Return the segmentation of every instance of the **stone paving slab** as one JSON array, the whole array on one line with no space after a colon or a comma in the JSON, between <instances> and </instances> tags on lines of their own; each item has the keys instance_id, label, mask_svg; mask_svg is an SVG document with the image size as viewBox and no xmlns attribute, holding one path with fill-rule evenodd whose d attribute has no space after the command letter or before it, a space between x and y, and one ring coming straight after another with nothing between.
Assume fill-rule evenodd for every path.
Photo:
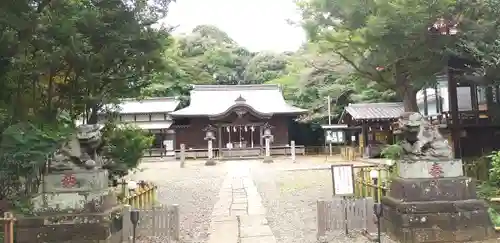
<instances>
[{"instance_id":1,"label":"stone paving slab","mask_svg":"<svg viewBox=\"0 0 500 243\"><path fill-rule=\"evenodd\" d=\"M276 240L274 236L258 236L260 237L255 237L241 238L241 243L276 243Z\"/></svg>"},{"instance_id":2,"label":"stone paving slab","mask_svg":"<svg viewBox=\"0 0 500 243\"><path fill-rule=\"evenodd\" d=\"M228 164L228 166L234 166L229 171L228 175L222 184L219 196L219 200L215 205L212 215L211 232L209 243L234 243L238 242L243 243L276 243L276 240L266 219L266 211L264 207L259 193L250 175L248 164Z\"/></svg>"},{"instance_id":3,"label":"stone paving slab","mask_svg":"<svg viewBox=\"0 0 500 243\"><path fill-rule=\"evenodd\" d=\"M233 220L222 222L218 222L211 224L211 234L208 242L211 243L234 242L238 242L238 223L233 216ZM236 232L236 234L230 233L232 232Z\"/></svg>"}]
</instances>

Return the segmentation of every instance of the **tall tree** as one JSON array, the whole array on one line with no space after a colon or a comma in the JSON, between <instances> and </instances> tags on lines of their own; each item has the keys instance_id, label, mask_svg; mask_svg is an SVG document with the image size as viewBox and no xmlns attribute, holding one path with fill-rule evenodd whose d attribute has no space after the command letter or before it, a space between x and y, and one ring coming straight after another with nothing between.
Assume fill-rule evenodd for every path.
<instances>
[{"instance_id":1,"label":"tall tree","mask_svg":"<svg viewBox=\"0 0 500 243\"><path fill-rule=\"evenodd\" d=\"M440 18L452 15L457 3L453 0L437 1L426 0L422 1L412 0L397 1L391 0L378 1L372 0L364 1L356 0L352 1L304 0L297 3L302 10L303 24L308 33L310 41L319 43L324 52L332 52L339 56L354 69L357 75L368 81L374 81L387 89L395 90L402 100L407 111L418 111L416 100L416 92L426 84L432 81L435 74L444 68L446 57L443 52L448 44L455 40L451 38L437 38L427 29Z\"/></svg>"},{"instance_id":2,"label":"tall tree","mask_svg":"<svg viewBox=\"0 0 500 243\"><path fill-rule=\"evenodd\" d=\"M156 0L146 4L141 0L124 1L118 0L103 1L99 0L71 1L5 1L0 4L0 30L2 30L0 45L8 48L0 48L1 64L2 93L1 97L4 104L16 104L16 107L8 107L14 120L25 120L31 117L42 117L48 121L54 121L59 110L69 110L75 118L86 112L88 122L92 123L96 122L96 113L104 103L114 102L120 97L136 95L139 90L149 82L148 76L155 70L163 68L162 50L167 43L168 30L162 28L158 29L152 28L158 19L165 17L168 0Z\"/></svg>"}]
</instances>

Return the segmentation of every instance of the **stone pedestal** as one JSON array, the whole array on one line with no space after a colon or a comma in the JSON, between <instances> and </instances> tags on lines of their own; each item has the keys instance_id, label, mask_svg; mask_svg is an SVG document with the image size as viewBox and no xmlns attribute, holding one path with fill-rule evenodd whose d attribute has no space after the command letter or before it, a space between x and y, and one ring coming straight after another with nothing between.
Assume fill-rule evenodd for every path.
<instances>
[{"instance_id":1,"label":"stone pedestal","mask_svg":"<svg viewBox=\"0 0 500 243\"><path fill-rule=\"evenodd\" d=\"M208 157L206 163L205 161L205 165L210 166L216 165L216 162L213 157L213 144L212 139L208 139L207 144L208 142L207 157Z\"/></svg>"},{"instance_id":2,"label":"stone pedestal","mask_svg":"<svg viewBox=\"0 0 500 243\"><path fill-rule=\"evenodd\" d=\"M54 243L121 243L125 241L121 233L123 226L122 221L123 219L121 206L117 206L104 211L105 212L94 213L64 214L60 213L52 215L48 214L36 216L17 216L16 227L16 243L43 243L47 242Z\"/></svg>"},{"instance_id":3,"label":"stone pedestal","mask_svg":"<svg viewBox=\"0 0 500 243\"><path fill-rule=\"evenodd\" d=\"M270 141L270 137L265 136L267 137L263 138L265 139L265 155L263 161L265 163L272 163L273 161L272 157L271 156Z\"/></svg>"},{"instance_id":4,"label":"stone pedestal","mask_svg":"<svg viewBox=\"0 0 500 243\"><path fill-rule=\"evenodd\" d=\"M398 169L400 177L396 178L391 182L389 194L381 200L383 211L382 225L386 233L392 238L402 243L459 242L479 241L492 238L495 233L488 215L486 203L478 198L476 194L476 185L474 181L463 176L461 160L445 161L433 161L421 160L419 161L400 161Z\"/></svg>"},{"instance_id":5,"label":"stone pedestal","mask_svg":"<svg viewBox=\"0 0 500 243\"><path fill-rule=\"evenodd\" d=\"M117 197L108 186L108 174L106 170L98 169L85 170L81 169L52 173L45 176L40 189L41 194L32 199L33 209L28 215L16 215L18 219L16 227L17 243L49 242L54 243L64 243L68 242L81 243L93 242L106 243L116 243L121 242L121 208L117 204Z\"/></svg>"}]
</instances>

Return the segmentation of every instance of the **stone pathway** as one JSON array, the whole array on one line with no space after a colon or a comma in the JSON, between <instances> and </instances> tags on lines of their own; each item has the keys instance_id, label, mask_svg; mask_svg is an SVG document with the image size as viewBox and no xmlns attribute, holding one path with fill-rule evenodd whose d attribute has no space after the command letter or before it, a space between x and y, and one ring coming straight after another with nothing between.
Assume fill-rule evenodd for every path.
<instances>
[{"instance_id":1,"label":"stone pathway","mask_svg":"<svg viewBox=\"0 0 500 243\"><path fill-rule=\"evenodd\" d=\"M250 171L249 164L244 162L233 162L225 164L229 167L228 174L223 183L219 195L219 201L215 204L212 216L209 243L275 243L276 241L266 219L266 211L256 187L250 175Z\"/></svg>"}]
</instances>

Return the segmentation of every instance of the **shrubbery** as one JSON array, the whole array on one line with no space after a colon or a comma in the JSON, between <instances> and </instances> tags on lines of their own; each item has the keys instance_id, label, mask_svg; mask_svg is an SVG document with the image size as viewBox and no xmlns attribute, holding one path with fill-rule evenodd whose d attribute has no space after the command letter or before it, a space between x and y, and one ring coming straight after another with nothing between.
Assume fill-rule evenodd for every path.
<instances>
[{"instance_id":1,"label":"shrubbery","mask_svg":"<svg viewBox=\"0 0 500 243\"><path fill-rule=\"evenodd\" d=\"M121 177L126 175L129 171L138 167L140 160L143 156L145 151L150 148L154 138L146 133L146 132L133 125L117 125L113 123L108 123L104 129L103 133L103 137L105 145L102 153L110 162L106 168L109 169L111 176L116 176Z\"/></svg>"}]
</instances>

